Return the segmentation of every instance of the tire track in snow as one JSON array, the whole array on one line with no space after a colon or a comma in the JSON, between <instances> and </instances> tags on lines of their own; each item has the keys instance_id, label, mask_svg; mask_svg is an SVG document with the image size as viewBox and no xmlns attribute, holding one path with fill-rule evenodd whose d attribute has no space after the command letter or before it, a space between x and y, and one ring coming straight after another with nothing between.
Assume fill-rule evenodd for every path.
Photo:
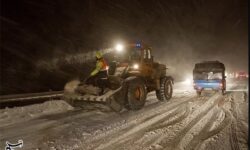
<instances>
[{"instance_id":1,"label":"tire track in snow","mask_svg":"<svg viewBox=\"0 0 250 150\"><path fill-rule=\"evenodd\" d=\"M220 96L217 94L216 94L210 98L201 106L197 109L180 123L184 125L184 126L181 130L177 131L179 132L169 140L168 135L162 136L156 144L166 148L169 149L174 149L178 148L179 145L185 135L189 134L190 130L200 121L205 117L207 113L211 111L216 104L217 106Z\"/></svg>"},{"instance_id":2,"label":"tire track in snow","mask_svg":"<svg viewBox=\"0 0 250 150\"><path fill-rule=\"evenodd\" d=\"M188 98L186 101L184 98L184 101L179 99L178 102L174 103L164 103L164 104L160 106L163 108L156 107L158 108L153 111L158 110L156 114L156 112L149 111L140 118L135 122L131 121L126 124L125 123L123 128L119 127L117 131L111 130L108 134L104 133L100 137L100 135L96 138L89 141L87 142L93 143L94 141L95 145L97 145L101 144L106 142L102 140L104 139L107 141L112 141L98 147L98 146L96 148L104 149L106 148L108 149L110 145L114 147L114 143L117 143L123 139L127 138L129 136L134 137L135 133L147 131L146 130L148 127L153 125L172 116L176 111L180 110L180 106L185 106L187 102L200 100L192 96L192 98ZM151 117L144 118L148 115L146 114L151 115ZM128 132L127 128L132 128ZM99 142L96 143L96 139L97 141L99 138ZM90 148L93 149L93 148L94 147ZM170 112L173 111L172 113Z\"/></svg>"},{"instance_id":3,"label":"tire track in snow","mask_svg":"<svg viewBox=\"0 0 250 150\"><path fill-rule=\"evenodd\" d=\"M130 149L145 149L149 147L150 147L151 150L152 148L151 146L158 148L159 148L159 145L155 146L154 143L166 132L167 128L172 126L184 119L190 114L192 107L191 109L191 105L194 104L190 102L195 102L199 103L201 102L202 104L205 103L208 98L209 97L196 97L196 99L189 102L188 105L179 106L179 111L176 111L174 115L170 117L166 120L165 121L158 124L152 126L147 129L145 134L138 136L132 140L131 141L130 143L126 143L126 145L135 145Z\"/></svg>"},{"instance_id":4,"label":"tire track in snow","mask_svg":"<svg viewBox=\"0 0 250 150\"><path fill-rule=\"evenodd\" d=\"M192 100L194 98L186 98L176 100L170 103L168 102L166 103L160 102L152 104L138 111L130 111L124 112L119 116L124 118L120 121L121 123L119 127L124 126L124 128L127 128L129 124L134 124L134 123L138 124L151 118L157 116L157 115L162 113L162 111L166 111L166 109L171 109L176 107L181 104L185 103L188 101ZM98 133L94 136L97 136L97 134L99 138L103 138L102 135L102 133ZM118 121L116 120L111 123L115 123ZM107 132L103 135L107 136ZM112 134L110 131L109 134ZM120 118L117 119L120 120ZM165 106L166 105L168 106ZM155 109L156 108L158 109ZM148 110L145 110L146 109ZM117 127L117 124L116 125Z\"/></svg>"},{"instance_id":5,"label":"tire track in snow","mask_svg":"<svg viewBox=\"0 0 250 150\"><path fill-rule=\"evenodd\" d=\"M110 141L95 148L96 150L103 149L114 149L115 145L119 144L120 146L121 142L125 142L127 137L132 136L137 133L140 132L149 126L153 125L157 123L174 114L174 112L178 110L178 108L173 108L171 110L152 118L152 119L145 121L136 126L128 131L126 131L121 135Z\"/></svg>"},{"instance_id":6,"label":"tire track in snow","mask_svg":"<svg viewBox=\"0 0 250 150\"><path fill-rule=\"evenodd\" d=\"M155 141L156 141L157 137L157 135L160 136L159 134L162 134L162 131L169 126L185 118L190 113L191 109L191 108L190 104L185 105L187 106L182 105L177 108L177 110L172 113L167 117L149 126L144 129L140 130L141 131L135 134L122 141L122 145L133 145L133 147L128 146L125 148L136 149L143 149ZM115 149L119 149L119 143L115 148ZM159 125L161 125L164 124L164 126L160 128L159 129ZM147 145L145 142L147 138ZM157 128L154 128L155 127Z\"/></svg>"},{"instance_id":7,"label":"tire track in snow","mask_svg":"<svg viewBox=\"0 0 250 150\"><path fill-rule=\"evenodd\" d=\"M152 127L148 129L150 131L148 131L149 133L151 132L154 134L149 134L149 136L150 139L144 138L140 139L140 142L139 140L135 143L137 146L137 143L141 145L142 144L143 144L143 148L140 149L147 149L149 148L150 150L156 148L156 149L163 148L163 147L157 144L157 142L166 133L169 127L171 127L180 122L188 116L191 112L192 107L191 109L190 107L192 106L193 108L194 104L201 103L200 105L201 105L206 102L207 99L208 101L208 97L201 96L203 97L196 97L196 101L191 101L197 103L190 103L189 107L187 107L180 112L175 116L172 117L158 125ZM147 140L146 142L144 141Z\"/></svg>"},{"instance_id":8,"label":"tire track in snow","mask_svg":"<svg viewBox=\"0 0 250 150\"><path fill-rule=\"evenodd\" d=\"M240 149L238 137L237 132L238 124L237 126L238 112L238 108L236 102L237 98L236 100L237 97L235 95L233 96L232 94L231 101L232 99L231 104L233 119L233 121L230 127L231 132L229 133L231 133L230 136L230 141L231 141L230 143L233 150L238 150Z\"/></svg>"},{"instance_id":9,"label":"tire track in snow","mask_svg":"<svg viewBox=\"0 0 250 150\"><path fill-rule=\"evenodd\" d=\"M187 117L190 112L191 112L190 108L186 107L185 109L181 107L179 109L182 111L179 111L174 114L175 115L178 117L174 118L176 116L173 116L173 118L170 118L166 121L165 121L162 123L161 124L150 127L147 132L148 132L159 129L169 126L181 121L182 120Z\"/></svg>"},{"instance_id":10,"label":"tire track in snow","mask_svg":"<svg viewBox=\"0 0 250 150\"><path fill-rule=\"evenodd\" d=\"M159 124L153 125L155 126L151 126L143 133L144 134L137 137L139 138L134 138L135 142L134 142L136 146L140 145L138 149L144 149L151 146L154 143L161 137L164 131L168 129L167 128L179 122L188 116L191 111L190 105L185 107L186 108L180 107L178 112L172 116L170 117L165 121ZM136 149L135 147L134 149Z\"/></svg>"},{"instance_id":11,"label":"tire track in snow","mask_svg":"<svg viewBox=\"0 0 250 150\"><path fill-rule=\"evenodd\" d=\"M50 129L56 128L59 126L65 125L72 122L72 120L76 120L81 118L84 117L92 117L97 114L95 113L97 112L92 112L82 113L82 110L73 110L75 111L71 111L57 114L49 115L44 116L30 120L27 122L23 122L8 126L0 128L0 133L1 131L0 137L0 141L3 142L10 139L21 138L26 141L30 141L33 139L37 140L41 139L44 135L44 129L49 130ZM26 147L29 146L27 142Z\"/></svg>"},{"instance_id":12,"label":"tire track in snow","mask_svg":"<svg viewBox=\"0 0 250 150\"><path fill-rule=\"evenodd\" d=\"M213 112L213 114L211 118L210 118L208 122L205 126L199 133L198 135L194 137L190 143L189 143L185 149L196 149L198 150L202 143L202 142L219 133L224 129L231 123L232 119L231 113L223 108L220 108L216 107L217 110ZM214 121L220 119L222 113L224 117L224 118L218 125L218 126L211 130L211 129L216 121Z\"/></svg>"},{"instance_id":13,"label":"tire track in snow","mask_svg":"<svg viewBox=\"0 0 250 150\"><path fill-rule=\"evenodd\" d=\"M237 150L241 149L239 148L239 144L237 143L239 143L237 135L236 131L237 133L236 129L237 127L235 126L237 126L235 122L233 120L233 122L230 127L231 132L229 133L231 133L230 137L230 141L231 147L233 150Z\"/></svg>"},{"instance_id":14,"label":"tire track in snow","mask_svg":"<svg viewBox=\"0 0 250 150\"><path fill-rule=\"evenodd\" d=\"M193 125L187 133L183 135L183 136L176 147L174 148L177 149L189 149L187 148L190 143L192 143L192 141L195 141L195 137L199 136L199 134L204 134L206 133L201 133L206 126L208 125L211 120L215 119L216 118L212 115L214 114L213 111L215 111L214 107L206 113L197 123ZM194 148L193 146L192 148Z\"/></svg>"}]
</instances>

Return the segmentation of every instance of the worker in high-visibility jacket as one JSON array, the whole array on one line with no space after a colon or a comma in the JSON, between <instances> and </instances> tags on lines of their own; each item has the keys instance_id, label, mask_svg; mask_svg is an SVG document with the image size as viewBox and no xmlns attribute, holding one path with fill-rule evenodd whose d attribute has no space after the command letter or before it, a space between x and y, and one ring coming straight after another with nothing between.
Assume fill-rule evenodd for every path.
<instances>
[{"instance_id":1,"label":"worker in high-visibility jacket","mask_svg":"<svg viewBox=\"0 0 250 150\"><path fill-rule=\"evenodd\" d=\"M95 86L99 86L97 84L97 80L101 78L107 78L108 74L107 69L108 69L108 65L104 58L103 57L102 53L98 51L97 53L96 51L96 65L95 69L91 72L90 76L87 80L86 82L87 84L91 84Z\"/></svg>"}]
</instances>

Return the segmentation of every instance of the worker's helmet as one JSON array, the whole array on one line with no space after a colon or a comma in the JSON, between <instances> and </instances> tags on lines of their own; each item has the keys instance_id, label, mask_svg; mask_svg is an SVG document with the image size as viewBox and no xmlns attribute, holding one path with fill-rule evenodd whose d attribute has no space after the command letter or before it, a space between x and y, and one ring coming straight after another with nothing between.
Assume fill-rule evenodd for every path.
<instances>
[{"instance_id":1,"label":"worker's helmet","mask_svg":"<svg viewBox=\"0 0 250 150\"><path fill-rule=\"evenodd\" d=\"M96 54L96 58L99 59L103 57L101 52L99 51L97 51Z\"/></svg>"}]
</instances>

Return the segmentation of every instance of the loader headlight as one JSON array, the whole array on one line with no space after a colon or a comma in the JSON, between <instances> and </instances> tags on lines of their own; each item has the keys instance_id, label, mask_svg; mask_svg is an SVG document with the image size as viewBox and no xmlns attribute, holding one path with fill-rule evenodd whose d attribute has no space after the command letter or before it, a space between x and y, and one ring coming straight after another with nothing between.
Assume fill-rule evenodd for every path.
<instances>
[{"instance_id":1,"label":"loader headlight","mask_svg":"<svg viewBox=\"0 0 250 150\"><path fill-rule=\"evenodd\" d=\"M133 69L139 69L139 65L138 64L134 64L133 67Z\"/></svg>"},{"instance_id":2,"label":"loader headlight","mask_svg":"<svg viewBox=\"0 0 250 150\"><path fill-rule=\"evenodd\" d=\"M117 52L119 52L123 51L124 47L122 44L117 44L115 48Z\"/></svg>"}]
</instances>

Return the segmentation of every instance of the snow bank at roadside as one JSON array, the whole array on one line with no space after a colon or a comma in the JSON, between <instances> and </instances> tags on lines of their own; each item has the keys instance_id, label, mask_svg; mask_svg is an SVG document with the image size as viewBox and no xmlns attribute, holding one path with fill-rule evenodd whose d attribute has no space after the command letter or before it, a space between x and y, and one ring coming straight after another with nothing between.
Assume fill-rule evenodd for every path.
<instances>
[{"instance_id":1,"label":"snow bank at roadside","mask_svg":"<svg viewBox=\"0 0 250 150\"><path fill-rule=\"evenodd\" d=\"M1 109L0 112L0 127L6 126L9 125L23 121L29 120L43 115L49 114L58 113L70 110L73 110L73 107L68 104L64 101L63 100L60 100L56 101L48 101L41 104L36 104L27 106L10 108Z\"/></svg>"}]
</instances>

